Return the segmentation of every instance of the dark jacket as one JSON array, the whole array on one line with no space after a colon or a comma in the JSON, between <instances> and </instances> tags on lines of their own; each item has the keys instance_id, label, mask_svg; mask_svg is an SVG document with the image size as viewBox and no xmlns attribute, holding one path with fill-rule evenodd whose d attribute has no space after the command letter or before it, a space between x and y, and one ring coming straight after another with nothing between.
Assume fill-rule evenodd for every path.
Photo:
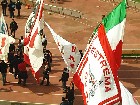
<instances>
[{"instance_id":1,"label":"dark jacket","mask_svg":"<svg viewBox=\"0 0 140 105\"><path fill-rule=\"evenodd\" d=\"M9 7L9 11L15 11L15 3L11 1L8 6Z\"/></svg>"},{"instance_id":2,"label":"dark jacket","mask_svg":"<svg viewBox=\"0 0 140 105\"><path fill-rule=\"evenodd\" d=\"M12 52L8 53L8 62L12 63L14 59L14 53L10 53Z\"/></svg>"},{"instance_id":3,"label":"dark jacket","mask_svg":"<svg viewBox=\"0 0 140 105\"><path fill-rule=\"evenodd\" d=\"M15 51L15 45L14 44L10 44L9 48L9 52L14 51Z\"/></svg>"},{"instance_id":4,"label":"dark jacket","mask_svg":"<svg viewBox=\"0 0 140 105\"><path fill-rule=\"evenodd\" d=\"M6 8L8 3L7 0L5 0L1 2L2 8Z\"/></svg>"},{"instance_id":5,"label":"dark jacket","mask_svg":"<svg viewBox=\"0 0 140 105\"><path fill-rule=\"evenodd\" d=\"M75 99L74 96L74 91L75 90L71 89L66 93L66 100L67 98L69 102L74 100Z\"/></svg>"},{"instance_id":6,"label":"dark jacket","mask_svg":"<svg viewBox=\"0 0 140 105\"><path fill-rule=\"evenodd\" d=\"M49 78L49 73L50 69L48 67L43 73L43 74L45 78Z\"/></svg>"},{"instance_id":7,"label":"dark jacket","mask_svg":"<svg viewBox=\"0 0 140 105\"><path fill-rule=\"evenodd\" d=\"M61 79L58 81L68 81L69 75L69 73L63 72Z\"/></svg>"},{"instance_id":8,"label":"dark jacket","mask_svg":"<svg viewBox=\"0 0 140 105\"><path fill-rule=\"evenodd\" d=\"M7 63L5 63L4 61L0 63L0 69L1 73L7 73L7 69L8 67Z\"/></svg>"},{"instance_id":9,"label":"dark jacket","mask_svg":"<svg viewBox=\"0 0 140 105\"><path fill-rule=\"evenodd\" d=\"M20 57L21 56L15 55L13 61L11 62L15 65L12 65L17 68L18 68L18 64L20 64L22 60Z\"/></svg>"},{"instance_id":10,"label":"dark jacket","mask_svg":"<svg viewBox=\"0 0 140 105\"><path fill-rule=\"evenodd\" d=\"M13 30L17 30L18 28L18 26L16 22L14 21L13 20L10 24L10 29Z\"/></svg>"},{"instance_id":11,"label":"dark jacket","mask_svg":"<svg viewBox=\"0 0 140 105\"><path fill-rule=\"evenodd\" d=\"M22 3L18 0L16 4L16 9L21 9L21 7Z\"/></svg>"}]
</instances>

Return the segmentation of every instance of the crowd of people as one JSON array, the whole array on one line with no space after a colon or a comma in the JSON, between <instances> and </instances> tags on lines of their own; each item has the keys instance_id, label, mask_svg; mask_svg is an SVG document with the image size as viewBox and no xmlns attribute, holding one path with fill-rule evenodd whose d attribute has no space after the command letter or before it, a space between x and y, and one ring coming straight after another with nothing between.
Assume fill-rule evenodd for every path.
<instances>
[{"instance_id":1,"label":"crowd of people","mask_svg":"<svg viewBox=\"0 0 140 105\"><path fill-rule=\"evenodd\" d=\"M2 3L1 1L3 15L5 16L8 14L6 13L7 7L10 14L10 18L14 18L15 17L14 12L16 8L18 12L18 14L17 16L20 16L20 11L22 3L21 4L20 0L17 0L17 2L12 2L14 1L10 0L9 4L7 0L2 0Z\"/></svg>"},{"instance_id":2,"label":"crowd of people","mask_svg":"<svg viewBox=\"0 0 140 105\"><path fill-rule=\"evenodd\" d=\"M3 61L5 60L0 60L0 70L2 77L2 82L4 87L8 81L7 82L6 77L8 72L12 74L13 74L14 78L17 79L18 79L18 84L21 85L26 86L26 81L28 77L28 73L26 67L27 65L25 61L24 60L23 54L24 50L24 38L22 35L18 40L18 44L16 45L15 43L11 43L9 47L9 50L7 62ZM12 18L12 20L8 28L8 24L6 22L7 28L8 29L9 27L10 31L10 33L8 30L8 35L9 35L15 38L16 34L16 30L18 29L18 25L16 21L14 19L15 15L14 12L16 8L18 12L17 16L19 17L20 15L20 11L22 3L21 4L20 0L17 0L17 2L12 2L14 1L10 0L9 4L7 0L2 0L1 4L2 6L2 11L4 16L7 16L7 12L6 14L7 8L8 8L10 18ZM45 83L45 79L47 80L45 86L49 86L50 84L50 82L49 75L52 70L51 68L52 62L52 53L48 50L46 49L47 45L47 39L45 34L43 34L42 37L43 52L44 54L43 65L41 66L45 67L43 69L43 78L40 83L40 85L43 85ZM67 82L69 78L69 70L66 68L64 68L61 78L60 77L59 82L61 81L62 83L63 93L66 93L65 97L62 97L62 103L61 101L60 105L73 105L74 99L74 85L72 81L70 84L70 86L67 86ZM82 50L79 50L79 51L81 55L81 59L83 55ZM57 1L55 0L54 0L55 2ZM59 1L61 0L56 0ZM52 3L52 0L51 1Z\"/></svg>"}]
</instances>

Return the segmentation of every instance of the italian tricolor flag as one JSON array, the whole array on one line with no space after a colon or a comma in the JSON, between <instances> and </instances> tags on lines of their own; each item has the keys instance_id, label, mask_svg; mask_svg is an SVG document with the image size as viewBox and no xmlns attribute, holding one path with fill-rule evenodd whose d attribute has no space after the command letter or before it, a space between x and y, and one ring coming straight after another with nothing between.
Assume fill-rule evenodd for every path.
<instances>
[{"instance_id":1,"label":"italian tricolor flag","mask_svg":"<svg viewBox=\"0 0 140 105\"><path fill-rule=\"evenodd\" d=\"M115 55L116 55L114 59L116 60L118 67L120 67L121 62L122 46L123 38L124 34L124 30L126 18L126 0L123 0L111 13L104 18L103 18L102 22L105 28L106 34L111 47L112 51L114 51Z\"/></svg>"},{"instance_id":2,"label":"italian tricolor flag","mask_svg":"<svg viewBox=\"0 0 140 105\"><path fill-rule=\"evenodd\" d=\"M75 84L79 89L82 93L85 105L118 105L121 101L121 91L117 71L120 66L121 62L122 47L124 32L125 23L126 19L126 0L123 0L113 11L102 20L102 22L97 28L94 32L95 32L95 34L91 41L89 46L84 55L74 75L73 80Z\"/></svg>"}]
</instances>

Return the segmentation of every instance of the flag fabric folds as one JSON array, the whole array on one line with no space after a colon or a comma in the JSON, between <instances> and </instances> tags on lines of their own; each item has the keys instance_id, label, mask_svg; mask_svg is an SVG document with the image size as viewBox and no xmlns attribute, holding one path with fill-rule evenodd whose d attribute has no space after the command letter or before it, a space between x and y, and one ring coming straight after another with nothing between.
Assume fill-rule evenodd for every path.
<instances>
[{"instance_id":1,"label":"flag fabric folds","mask_svg":"<svg viewBox=\"0 0 140 105\"><path fill-rule=\"evenodd\" d=\"M8 32L7 25L4 18L3 14L1 14L0 25L0 33L8 35Z\"/></svg>"},{"instance_id":2,"label":"flag fabric folds","mask_svg":"<svg viewBox=\"0 0 140 105\"><path fill-rule=\"evenodd\" d=\"M119 69L121 62L122 46L124 31L126 16L126 0L123 0L113 11L102 20L102 22L97 28L94 33L96 33L95 34L88 47L75 73L73 79L75 84L81 91L83 96L84 102L85 105L110 105L119 104L121 101L121 92L119 83L117 70Z\"/></svg>"},{"instance_id":3,"label":"flag fabric folds","mask_svg":"<svg viewBox=\"0 0 140 105\"><path fill-rule=\"evenodd\" d=\"M139 105L138 101L134 98L130 92L125 88L121 82L119 82L121 90L122 101L122 105Z\"/></svg>"},{"instance_id":4,"label":"flag fabric folds","mask_svg":"<svg viewBox=\"0 0 140 105\"><path fill-rule=\"evenodd\" d=\"M7 58L8 56L10 43L14 43L15 41L15 39L13 37L3 34L0 33L0 59L6 61L7 61Z\"/></svg>"},{"instance_id":5,"label":"flag fabric folds","mask_svg":"<svg viewBox=\"0 0 140 105\"><path fill-rule=\"evenodd\" d=\"M85 105L112 105L117 103L121 101L121 96L120 91L117 74L116 71L116 62L113 60L114 56L107 38L106 35L103 25L100 25L97 35L93 37L89 47L85 53L81 61L73 78L75 84L81 91L83 96L84 102Z\"/></svg>"},{"instance_id":6,"label":"flag fabric folds","mask_svg":"<svg viewBox=\"0 0 140 105\"><path fill-rule=\"evenodd\" d=\"M44 1L42 0L38 0L38 2L39 2L37 7L38 7L37 11L38 10L36 13L38 14L34 15L31 12L31 18L27 19L33 21L33 25L32 23L33 26L29 27L30 33L27 32L27 34L25 34L24 45L25 45L24 50L24 60L31 66L32 70L32 72L34 76L38 83L39 81L39 70L43 63L44 54L43 53L43 47L42 45L40 31L42 30L43 26L44 23L42 23L43 13L43 9ZM26 30L28 28L25 28L25 32Z\"/></svg>"},{"instance_id":7,"label":"flag fabric folds","mask_svg":"<svg viewBox=\"0 0 140 105\"><path fill-rule=\"evenodd\" d=\"M7 61L7 58L8 56L10 43L14 43L15 41L15 39L13 37L9 36L8 35L8 31L7 27L3 14L1 14L0 25L0 59L6 61Z\"/></svg>"},{"instance_id":8,"label":"flag fabric folds","mask_svg":"<svg viewBox=\"0 0 140 105\"><path fill-rule=\"evenodd\" d=\"M50 31L51 32L54 39L59 49L60 53L61 53L66 65L67 65L67 67L69 70L70 71L74 73L80 61L80 57L81 57L80 53L76 45L69 42L64 39L60 36L56 34L52 28L45 22L45 23L48 27Z\"/></svg>"}]
</instances>

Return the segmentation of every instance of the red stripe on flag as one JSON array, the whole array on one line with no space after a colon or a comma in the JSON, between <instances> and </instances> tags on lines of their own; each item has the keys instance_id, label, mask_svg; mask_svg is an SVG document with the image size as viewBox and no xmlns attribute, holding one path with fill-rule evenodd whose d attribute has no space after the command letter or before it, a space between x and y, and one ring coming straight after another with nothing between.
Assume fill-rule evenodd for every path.
<instances>
[{"instance_id":1,"label":"red stripe on flag","mask_svg":"<svg viewBox=\"0 0 140 105\"><path fill-rule=\"evenodd\" d=\"M30 61L29 56L24 53L24 60L27 64L31 66L31 71L37 82L38 84L39 82L40 73L39 70L36 72L34 71L31 65Z\"/></svg>"},{"instance_id":2,"label":"red stripe on flag","mask_svg":"<svg viewBox=\"0 0 140 105\"><path fill-rule=\"evenodd\" d=\"M5 42L6 38L4 38L6 37L2 38L2 42L1 47L4 47L5 46Z\"/></svg>"},{"instance_id":3,"label":"red stripe on flag","mask_svg":"<svg viewBox=\"0 0 140 105\"><path fill-rule=\"evenodd\" d=\"M122 48L122 43L123 45L122 39L118 44L116 48L116 50L113 50L115 58L114 58L116 61L117 70L120 68L121 62Z\"/></svg>"},{"instance_id":4,"label":"red stripe on flag","mask_svg":"<svg viewBox=\"0 0 140 105\"><path fill-rule=\"evenodd\" d=\"M34 71L32 67L31 66L31 71L37 82L38 84L39 82L40 73L39 70L36 72Z\"/></svg>"},{"instance_id":5,"label":"red stripe on flag","mask_svg":"<svg viewBox=\"0 0 140 105\"><path fill-rule=\"evenodd\" d=\"M84 84L82 82L80 76L81 76L83 69L85 67L86 63L87 63L88 59L87 55L88 55L89 49L83 58L78 67L78 71L74 74L74 76L73 76L73 80L76 87L81 91L83 98L84 101L84 104L86 105L86 96L84 92ZM79 71L79 72L78 72Z\"/></svg>"},{"instance_id":6,"label":"red stripe on flag","mask_svg":"<svg viewBox=\"0 0 140 105\"><path fill-rule=\"evenodd\" d=\"M107 38L105 31L104 26L103 27L102 23L98 29L98 35L101 45L106 56L109 64L111 68L112 72L115 82L116 85L118 90L118 95L116 97L114 96L103 101L102 101L100 105L102 105L117 97L119 97L119 101L121 101L121 93L120 89L118 76L117 72L117 68L118 68L116 65L116 61L114 59L114 52L112 50Z\"/></svg>"},{"instance_id":7,"label":"red stripe on flag","mask_svg":"<svg viewBox=\"0 0 140 105\"><path fill-rule=\"evenodd\" d=\"M84 85L81 81L81 79L77 72L76 72L73 77L73 80L76 87L81 91L84 102L84 105L86 105L86 96L84 92Z\"/></svg>"},{"instance_id":8,"label":"red stripe on flag","mask_svg":"<svg viewBox=\"0 0 140 105\"><path fill-rule=\"evenodd\" d=\"M30 62L29 56L24 53L24 61L29 65L31 65Z\"/></svg>"},{"instance_id":9,"label":"red stripe on flag","mask_svg":"<svg viewBox=\"0 0 140 105\"><path fill-rule=\"evenodd\" d=\"M39 20L42 18L43 8L44 0L40 11Z\"/></svg>"},{"instance_id":10,"label":"red stripe on flag","mask_svg":"<svg viewBox=\"0 0 140 105\"><path fill-rule=\"evenodd\" d=\"M1 48L0 50L0 54L2 54Z\"/></svg>"},{"instance_id":11,"label":"red stripe on flag","mask_svg":"<svg viewBox=\"0 0 140 105\"><path fill-rule=\"evenodd\" d=\"M37 36L38 32L38 28L37 28L30 41L29 45L32 49L34 46L35 37Z\"/></svg>"}]
</instances>

